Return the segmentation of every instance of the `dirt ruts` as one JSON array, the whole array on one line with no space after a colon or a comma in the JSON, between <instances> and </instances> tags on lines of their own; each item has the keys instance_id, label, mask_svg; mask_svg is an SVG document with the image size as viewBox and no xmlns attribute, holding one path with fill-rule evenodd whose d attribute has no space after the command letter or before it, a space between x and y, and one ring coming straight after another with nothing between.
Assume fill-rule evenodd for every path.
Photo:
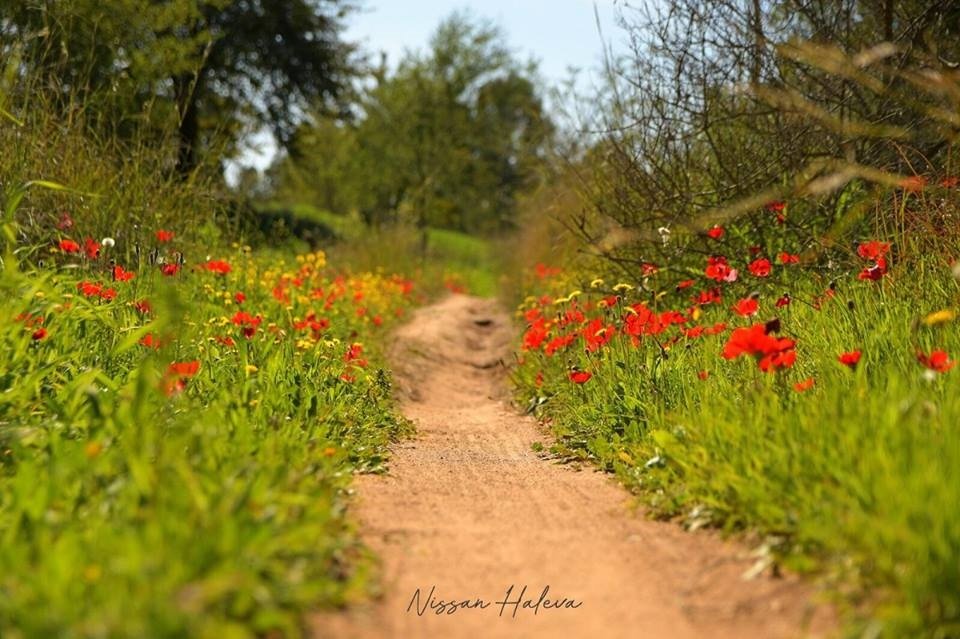
<instances>
[{"instance_id":1,"label":"dirt ruts","mask_svg":"<svg viewBox=\"0 0 960 639\"><path fill-rule=\"evenodd\" d=\"M494 301L455 295L420 310L396 333L391 357L404 413L418 425L417 437L395 446L388 475L358 477L354 509L365 542L382 558L383 596L377 602L314 618L315 637L497 637L782 638L827 636L834 623L828 607L815 604L812 588L794 576L743 578L754 562L748 549L707 532L687 533L674 524L650 521L634 509L628 493L608 476L588 468L579 470L540 458L530 446L549 439L532 418L523 417L510 405L502 360L508 359L513 331L509 317ZM437 615L432 603L468 601L473 607L457 607L454 613ZM548 585L547 599L561 607L534 606Z\"/></svg>"}]
</instances>

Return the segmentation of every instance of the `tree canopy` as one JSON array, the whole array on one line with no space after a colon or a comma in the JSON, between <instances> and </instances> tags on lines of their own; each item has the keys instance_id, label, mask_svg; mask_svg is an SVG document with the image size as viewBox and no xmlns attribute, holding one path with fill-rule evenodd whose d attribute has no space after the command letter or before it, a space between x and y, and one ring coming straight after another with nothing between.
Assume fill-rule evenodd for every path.
<instances>
[{"instance_id":1,"label":"tree canopy","mask_svg":"<svg viewBox=\"0 0 960 639\"><path fill-rule=\"evenodd\" d=\"M553 135L553 126L545 113L535 65L518 61L506 45L502 31L487 23L475 21L465 14L455 14L438 26L427 51L407 54L394 71L378 70L360 98L358 115L352 124L335 123L320 118L301 127L294 137L290 155L279 160L271 173L278 188L312 193L316 204L335 211L357 210L369 224L405 219L414 223L479 232L505 228L512 223L517 195L534 183Z\"/></svg>"},{"instance_id":2,"label":"tree canopy","mask_svg":"<svg viewBox=\"0 0 960 639\"><path fill-rule=\"evenodd\" d=\"M347 0L116 0L106 4L97 0L62 2L55 0L0 0L0 52L22 58L22 74L66 110L80 106L113 133L143 132L145 123L159 135L175 132L177 169L184 175L196 167L199 153L220 143L230 151L245 131L268 126L282 144L287 142L308 109L345 110L341 99L352 81L351 54L354 48L342 40L343 18L354 6Z\"/></svg>"}]
</instances>

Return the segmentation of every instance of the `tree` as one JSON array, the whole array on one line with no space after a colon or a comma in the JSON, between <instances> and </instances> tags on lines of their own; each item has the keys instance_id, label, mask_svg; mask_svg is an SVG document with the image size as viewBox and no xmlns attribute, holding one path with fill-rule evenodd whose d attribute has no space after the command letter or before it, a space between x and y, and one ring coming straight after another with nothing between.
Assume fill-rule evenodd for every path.
<instances>
[{"instance_id":1,"label":"tree","mask_svg":"<svg viewBox=\"0 0 960 639\"><path fill-rule=\"evenodd\" d=\"M23 48L24 77L39 78L66 104L82 103L87 111L101 109L100 122L142 125L144 121L164 133L173 124L177 148L176 170L185 175L197 167L198 152L211 147L214 135L226 137L229 146L235 143L243 128L269 126L282 145L287 142L308 109L346 110L342 100L353 76L350 57L355 49L341 39L344 16L354 7L350 0L118 0L106 4L97 0L62 2L56 0L0 0L0 51L8 52L15 46Z\"/></svg>"},{"instance_id":2,"label":"tree","mask_svg":"<svg viewBox=\"0 0 960 639\"><path fill-rule=\"evenodd\" d=\"M382 71L360 99L360 111L347 142L341 135L315 135L327 125L307 127L295 138L286 180L302 179L319 183L331 169L327 168L310 176L312 155L336 156L350 168L336 173L343 176L341 192L371 225L405 219L421 227L429 225L474 232L499 230L512 224L517 195L532 185L552 140L553 128L543 109L535 66L517 62L506 45L501 31L488 23L475 22L464 14L455 14L440 25L426 52L406 55L392 75ZM346 145L350 153L340 154L323 145Z\"/></svg>"}]
</instances>

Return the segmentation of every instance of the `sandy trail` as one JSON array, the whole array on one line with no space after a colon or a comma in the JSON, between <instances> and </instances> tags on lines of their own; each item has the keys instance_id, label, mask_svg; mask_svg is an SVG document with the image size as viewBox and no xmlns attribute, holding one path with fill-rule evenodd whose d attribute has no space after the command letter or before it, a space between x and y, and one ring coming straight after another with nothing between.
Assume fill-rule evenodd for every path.
<instances>
[{"instance_id":1,"label":"sandy trail","mask_svg":"<svg viewBox=\"0 0 960 639\"><path fill-rule=\"evenodd\" d=\"M709 533L686 533L674 524L649 521L630 507L630 496L609 477L591 470L578 471L537 457L530 444L549 440L533 419L520 416L510 405L501 360L508 358L512 333L509 317L492 301L454 295L420 311L397 333L392 359L404 413L418 424L417 438L395 446L388 475L358 477L354 509L366 543L382 558L384 595L377 603L314 618L315 637L563 637L765 638L823 636L834 625L826 607L812 605L812 589L794 577L742 579L752 562L746 549ZM428 606L432 586L434 601L483 600L488 606L438 615L431 609L418 616L413 595L420 589L420 606ZM550 601L576 600L578 608L517 608L513 603L526 585L522 599L536 603L546 585Z\"/></svg>"}]
</instances>

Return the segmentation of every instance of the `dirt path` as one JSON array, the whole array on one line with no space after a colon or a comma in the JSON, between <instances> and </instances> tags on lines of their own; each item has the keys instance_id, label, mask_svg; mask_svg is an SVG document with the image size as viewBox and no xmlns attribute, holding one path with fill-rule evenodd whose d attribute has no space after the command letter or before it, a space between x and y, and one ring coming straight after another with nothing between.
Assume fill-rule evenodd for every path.
<instances>
[{"instance_id":1,"label":"dirt path","mask_svg":"<svg viewBox=\"0 0 960 639\"><path fill-rule=\"evenodd\" d=\"M530 444L548 439L532 419L519 416L509 404L500 359L508 357L512 332L509 317L491 301L455 295L420 311L398 332L392 359L405 414L418 424L417 439L395 446L388 476L362 476L357 483L356 513L366 541L383 560L384 596L377 604L315 619L316 637L576 637L763 638L820 636L831 624L828 611L810 605L810 589L792 578L742 579L752 562L743 547L723 542L711 533L685 533L677 525L649 521L630 509L630 496L608 476L589 470L578 471L537 457ZM432 587L434 601L483 600L488 606L439 615L430 609L418 616L415 594L420 588L420 607L428 607ZM536 603L546 585L550 601L576 600L578 608L518 608L513 603L526 585L522 599Z\"/></svg>"}]
</instances>

